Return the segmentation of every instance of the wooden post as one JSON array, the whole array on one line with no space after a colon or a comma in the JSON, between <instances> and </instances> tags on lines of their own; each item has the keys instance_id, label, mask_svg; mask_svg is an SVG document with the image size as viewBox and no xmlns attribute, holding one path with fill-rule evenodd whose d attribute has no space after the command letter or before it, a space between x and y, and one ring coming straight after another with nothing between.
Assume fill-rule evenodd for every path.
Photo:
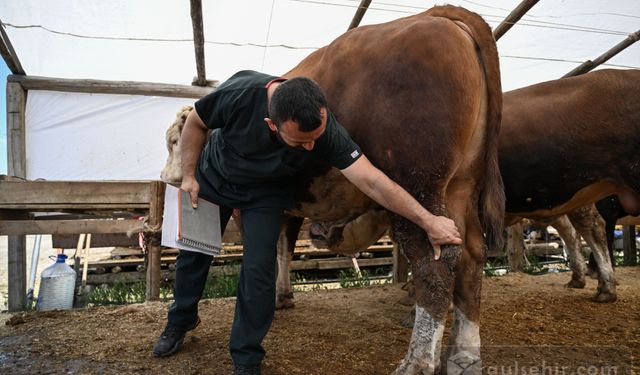
<instances>
[{"instance_id":1,"label":"wooden post","mask_svg":"<svg viewBox=\"0 0 640 375\"><path fill-rule=\"evenodd\" d=\"M357 27L360 23L369 6L371 2L371 0L361 0L361 1L351 22L348 28L348 30L350 30Z\"/></svg>"},{"instance_id":2,"label":"wooden post","mask_svg":"<svg viewBox=\"0 0 640 375\"><path fill-rule=\"evenodd\" d=\"M524 224L521 220L519 222L507 228L508 233L507 248L507 255L509 268L513 272L522 272L524 267L524 242L522 236L523 236Z\"/></svg>"},{"instance_id":3,"label":"wooden post","mask_svg":"<svg viewBox=\"0 0 640 375\"><path fill-rule=\"evenodd\" d=\"M563 78L580 75L586 73L590 71L599 65L604 63L640 39L640 29L634 33L630 34L627 38L609 50L592 61L588 60L583 63L562 77Z\"/></svg>"},{"instance_id":4,"label":"wooden post","mask_svg":"<svg viewBox=\"0 0 640 375\"><path fill-rule=\"evenodd\" d=\"M26 93L18 83L7 83L7 133L8 175L24 178L26 177L25 138L25 115ZM17 311L24 310L26 306L26 292L27 288L26 269L26 235L8 236L8 311Z\"/></svg>"},{"instance_id":5,"label":"wooden post","mask_svg":"<svg viewBox=\"0 0 640 375\"><path fill-rule=\"evenodd\" d=\"M0 54L6 62L8 67L13 74L19 74L24 75L25 73L23 69L16 53L12 45L1 21L0 22Z\"/></svg>"},{"instance_id":6,"label":"wooden post","mask_svg":"<svg viewBox=\"0 0 640 375\"><path fill-rule=\"evenodd\" d=\"M191 14L194 39L194 45L196 64L197 72L197 76L192 84L198 86L207 86L205 66L204 41L202 10L202 5L201 0L191 0L190 3Z\"/></svg>"},{"instance_id":7,"label":"wooden post","mask_svg":"<svg viewBox=\"0 0 640 375\"><path fill-rule=\"evenodd\" d=\"M635 233L635 226L631 225L623 226L623 265L633 266L637 265L638 261L637 257L637 253Z\"/></svg>"},{"instance_id":8,"label":"wooden post","mask_svg":"<svg viewBox=\"0 0 640 375\"><path fill-rule=\"evenodd\" d=\"M398 243L394 241L393 250L393 271L392 282L406 282L408 278L408 260L402 252Z\"/></svg>"},{"instance_id":9,"label":"wooden post","mask_svg":"<svg viewBox=\"0 0 640 375\"><path fill-rule=\"evenodd\" d=\"M530 10L539 0L523 0L495 29L493 32L494 39L497 41L502 36Z\"/></svg>"},{"instance_id":10,"label":"wooden post","mask_svg":"<svg viewBox=\"0 0 640 375\"><path fill-rule=\"evenodd\" d=\"M161 181L151 181L151 196L149 208L148 224L149 230L144 233L146 246L146 262L147 266L146 275L146 301L158 300L160 295L161 261L160 230L161 229L164 204L165 184Z\"/></svg>"}]
</instances>

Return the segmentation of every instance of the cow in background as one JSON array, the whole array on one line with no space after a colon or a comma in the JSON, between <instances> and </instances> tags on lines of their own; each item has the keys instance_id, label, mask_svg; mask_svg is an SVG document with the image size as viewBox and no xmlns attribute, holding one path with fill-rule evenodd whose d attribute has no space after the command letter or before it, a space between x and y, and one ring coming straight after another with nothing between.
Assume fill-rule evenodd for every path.
<instances>
[{"instance_id":1,"label":"cow in background","mask_svg":"<svg viewBox=\"0 0 640 375\"><path fill-rule=\"evenodd\" d=\"M465 372L481 373L479 325L481 283L487 246L501 246L504 209L503 186L498 168L497 147L502 101L497 50L489 27L480 17L461 8L446 6L384 24L359 27L346 33L327 46L313 53L284 77L306 76L316 80L325 91L331 109L370 160L390 177L399 183L433 214L451 216L460 230L464 245L445 248L439 261L434 260L434 252L425 233L412 223L396 215L389 216L393 233L411 261L416 289L416 322L407 354L396 370L396 374L433 374L439 367L455 374ZM355 218L375 208L373 203L328 165L320 163L295 176L296 207L288 212L291 216L329 222ZM440 349L447 314L452 303L454 307L454 329L444 363L440 364Z\"/></svg>"}]
</instances>

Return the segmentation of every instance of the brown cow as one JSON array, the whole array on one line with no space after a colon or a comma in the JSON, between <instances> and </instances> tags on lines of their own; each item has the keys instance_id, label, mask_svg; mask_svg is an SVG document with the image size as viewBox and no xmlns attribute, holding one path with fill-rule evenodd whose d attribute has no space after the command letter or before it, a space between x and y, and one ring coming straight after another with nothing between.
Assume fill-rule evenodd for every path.
<instances>
[{"instance_id":1,"label":"brown cow","mask_svg":"<svg viewBox=\"0 0 640 375\"><path fill-rule=\"evenodd\" d=\"M571 264L574 273L568 287L584 285L584 262L579 251L580 242L578 235L582 236L593 250L599 270L598 290L593 300L600 302L611 302L617 299L611 261L608 256L604 230L604 221L592 204L611 194L619 195L623 211L638 215L640 207L640 103L637 99L637 89L640 85L640 70L602 70L580 76L541 83L504 94L504 111L499 150L500 168L505 182L507 222L511 224L521 217L543 220L557 220L572 257ZM347 223L324 223L326 234L331 233L330 246L337 246L341 239L340 230L363 231L353 226L364 224L364 219ZM280 296L284 298L280 305L291 305L288 280L279 280ZM281 258L286 258L286 250L281 250ZM340 243L341 248L348 248L350 244ZM563 214L568 214L568 218L559 218ZM373 236L370 243L380 238ZM575 227L575 234L568 221Z\"/></svg>"},{"instance_id":2,"label":"brown cow","mask_svg":"<svg viewBox=\"0 0 640 375\"><path fill-rule=\"evenodd\" d=\"M399 183L433 214L450 216L459 228L464 245L445 248L439 261L434 260L434 252L425 233L412 223L398 216L390 216L393 233L411 261L416 288L417 310L416 322L407 355L397 369L395 374L432 374L440 365L440 351L446 316L450 306L454 305L454 328L444 366L454 373L469 371L479 373L481 368L479 326L481 277L487 246L500 246L504 211L503 187L498 169L497 146L502 100L497 52L490 28L480 17L461 8L435 7L426 12L387 23L356 28L346 33L327 46L313 53L284 77L305 76L315 79L326 92L330 108L370 160L390 177ZM296 177L296 207L288 214L324 221L333 221L356 217L374 207L373 202L354 188L337 170L320 163Z\"/></svg>"}]
</instances>

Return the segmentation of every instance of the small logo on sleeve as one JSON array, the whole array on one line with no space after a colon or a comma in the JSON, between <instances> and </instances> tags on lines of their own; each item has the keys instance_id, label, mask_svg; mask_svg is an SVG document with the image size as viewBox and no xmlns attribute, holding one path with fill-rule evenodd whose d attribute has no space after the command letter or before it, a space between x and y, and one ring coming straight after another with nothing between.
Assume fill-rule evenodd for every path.
<instances>
[{"instance_id":1,"label":"small logo on sleeve","mask_svg":"<svg viewBox=\"0 0 640 375\"><path fill-rule=\"evenodd\" d=\"M353 151L350 155L351 157L355 159L357 157L360 155L358 151L359 150L357 150Z\"/></svg>"}]
</instances>

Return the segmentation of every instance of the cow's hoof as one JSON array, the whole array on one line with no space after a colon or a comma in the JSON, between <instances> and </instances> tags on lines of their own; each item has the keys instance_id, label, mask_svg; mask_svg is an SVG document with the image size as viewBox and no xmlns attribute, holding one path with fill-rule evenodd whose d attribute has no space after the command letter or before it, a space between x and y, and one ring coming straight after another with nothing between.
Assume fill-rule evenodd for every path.
<instances>
[{"instance_id":1,"label":"cow's hoof","mask_svg":"<svg viewBox=\"0 0 640 375\"><path fill-rule=\"evenodd\" d=\"M618 296L614 293L606 292L598 292L593 298L592 296L592 301L600 303L611 303L616 301Z\"/></svg>"},{"instance_id":2,"label":"cow's hoof","mask_svg":"<svg viewBox=\"0 0 640 375\"><path fill-rule=\"evenodd\" d=\"M567 288L582 289L585 287L586 283L584 279L580 280L572 279L564 286Z\"/></svg>"},{"instance_id":3,"label":"cow's hoof","mask_svg":"<svg viewBox=\"0 0 640 375\"><path fill-rule=\"evenodd\" d=\"M294 298L292 292L288 292L290 293L286 293L278 294L276 298L276 309L287 309L294 308L295 306Z\"/></svg>"},{"instance_id":4,"label":"cow's hoof","mask_svg":"<svg viewBox=\"0 0 640 375\"><path fill-rule=\"evenodd\" d=\"M457 375L480 375L482 372L482 363L481 359L477 357L466 351L462 351L447 360L447 374L450 375L454 374Z\"/></svg>"}]
</instances>

